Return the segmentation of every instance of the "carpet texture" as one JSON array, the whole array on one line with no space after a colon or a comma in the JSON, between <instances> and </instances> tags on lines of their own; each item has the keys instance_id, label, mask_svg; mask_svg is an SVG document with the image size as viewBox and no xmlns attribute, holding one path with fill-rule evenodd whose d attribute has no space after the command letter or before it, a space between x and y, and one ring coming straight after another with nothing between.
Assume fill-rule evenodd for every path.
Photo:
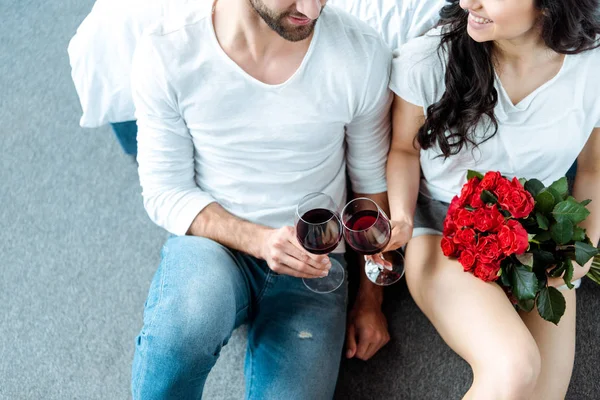
<instances>
[{"instance_id":1,"label":"carpet texture","mask_svg":"<svg viewBox=\"0 0 600 400\"><path fill-rule=\"evenodd\" d=\"M135 163L123 154L109 128L83 130L77 125L81 110L72 84L66 49L69 40L94 3L90 0L37 1L33 0L2 0L0 32L0 252L2 256L0 282L0 399L126 399L130 397L130 371L135 337L141 327L142 309L166 234L150 222L143 209ZM466 364L448 349L408 295L405 283L389 288L386 308L394 341L370 362L343 361L336 399L458 399L468 387L472 377ZM600 334L600 289L585 281L579 292L577 358L568 400L600 399L600 352L597 347ZM243 399L244 328L235 334L210 376L204 393L207 399Z\"/></svg>"}]
</instances>

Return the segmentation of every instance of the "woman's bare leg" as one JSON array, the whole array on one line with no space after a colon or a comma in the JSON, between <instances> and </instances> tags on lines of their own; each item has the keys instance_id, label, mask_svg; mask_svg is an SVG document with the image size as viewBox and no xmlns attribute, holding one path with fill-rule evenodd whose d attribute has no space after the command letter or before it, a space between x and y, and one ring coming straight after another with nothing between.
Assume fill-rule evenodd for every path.
<instances>
[{"instance_id":1,"label":"woman's bare leg","mask_svg":"<svg viewBox=\"0 0 600 400\"><path fill-rule=\"evenodd\" d=\"M575 351L576 315L576 295L575 290L562 291L566 301L566 310L560 321L558 326L543 320L535 309L530 313L521 312L521 317L536 341L541 355L541 372L532 399L537 400L556 400L565 398L573 370Z\"/></svg>"},{"instance_id":2,"label":"woman's bare leg","mask_svg":"<svg viewBox=\"0 0 600 400\"><path fill-rule=\"evenodd\" d=\"M448 345L471 365L474 375L474 382L464 399L530 399L534 391L540 370L540 355L535 341L527 328L500 287L495 284L483 282L469 273L465 273L459 263L449 259L442 254L440 247L441 236L421 236L410 240L406 253L406 277L409 289L416 303L432 323Z\"/></svg>"}]
</instances>

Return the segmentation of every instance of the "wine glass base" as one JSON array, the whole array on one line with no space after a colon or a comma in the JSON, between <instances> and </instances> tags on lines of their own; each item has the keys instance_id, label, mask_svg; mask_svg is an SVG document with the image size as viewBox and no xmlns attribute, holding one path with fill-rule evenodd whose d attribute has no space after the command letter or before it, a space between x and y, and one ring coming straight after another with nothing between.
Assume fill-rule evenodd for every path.
<instances>
[{"instance_id":1,"label":"wine glass base","mask_svg":"<svg viewBox=\"0 0 600 400\"><path fill-rule=\"evenodd\" d=\"M345 270L340 264L336 262L331 262L331 268L328 275L322 278L309 278L311 279L304 278L303 281L305 286L310 290L316 293L323 294L332 292L336 290L343 284L345 277Z\"/></svg>"},{"instance_id":2,"label":"wine glass base","mask_svg":"<svg viewBox=\"0 0 600 400\"><path fill-rule=\"evenodd\" d=\"M369 280L375 284L381 286L389 286L399 281L404 276L404 258L402 254L398 249L394 251L386 252L384 255L385 260L390 262L392 266L391 270L386 269L381 265L368 258L365 263L365 272Z\"/></svg>"}]
</instances>

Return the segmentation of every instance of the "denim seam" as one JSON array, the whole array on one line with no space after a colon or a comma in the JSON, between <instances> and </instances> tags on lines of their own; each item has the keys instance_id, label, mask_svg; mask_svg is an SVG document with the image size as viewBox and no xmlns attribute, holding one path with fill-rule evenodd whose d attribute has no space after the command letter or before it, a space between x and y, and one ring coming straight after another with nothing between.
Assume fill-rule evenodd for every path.
<instances>
[{"instance_id":1,"label":"denim seam","mask_svg":"<svg viewBox=\"0 0 600 400\"><path fill-rule=\"evenodd\" d=\"M274 275L270 269L269 269L267 277L265 281L265 283L261 291L257 297L256 304L260 303L266 293L266 292L270 285L275 275Z\"/></svg>"},{"instance_id":2,"label":"denim seam","mask_svg":"<svg viewBox=\"0 0 600 400\"><path fill-rule=\"evenodd\" d=\"M165 281L166 281L166 276L168 269L167 257L163 257L164 263L161 267L161 274L159 288L159 292L157 301L154 307L155 311L151 319L148 323L148 329L152 326L156 318L157 314L156 310L160 305L162 301ZM164 248L165 255L168 253L168 248Z\"/></svg>"},{"instance_id":3,"label":"denim seam","mask_svg":"<svg viewBox=\"0 0 600 400\"><path fill-rule=\"evenodd\" d=\"M251 345L251 343L248 343L248 348L250 359L250 381L247 389L247 393L246 398L247 400L251 399L251 397L253 389L255 371L254 366L254 357Z\"/></svg>"},{"instance_id":4,"label":"denim seam","mask_svg":"<svg viewBox=\"0 0 600 400\"><path fill-rule=\"evenodd\" d=\"M167 260L165 256L168 251L167 246L163 250L165 254L163 256L164 265L160 266L161 273L158 298L154 308L154 312L152 317L146 327L145 325L142 330L145 334L152 325L156 318L157 312L156 308L158 308L161 303L163 296L163 291L167 266ZM147 369L145 368L141 368L141 371L138 371L138 385L137 398L141 398L140 395L143 380L145 377ZM143 357L144 363L146 363L146 357Z\"/></svg>"}]
</instances>

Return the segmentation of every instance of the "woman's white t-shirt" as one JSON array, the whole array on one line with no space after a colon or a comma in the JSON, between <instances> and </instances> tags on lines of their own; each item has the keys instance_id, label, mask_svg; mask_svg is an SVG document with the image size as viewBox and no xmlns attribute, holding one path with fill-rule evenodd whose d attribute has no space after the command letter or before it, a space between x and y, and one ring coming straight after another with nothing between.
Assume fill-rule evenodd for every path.
<instances>
[{"instance_id":1,"label":"woman's white t-shirt","mask_svg":"<svg viewBox=\"0 0 600 400\"><path fill-rule=\"evenodd\" d=\"M459 154L445 159L437 146L420 152L422 174L421 185L437 200L448 202L455 196L459 194L469 169L485 172L492 170L499 171L506 177L537 178L547 185L564 176L583 148L595 127L600 127L600 48L573 55L567 55L559 73L516 105L510 99L496 75L495 86L498 93L498 101L494 110L499 125L497 134L474 149L470 147L462 150ZM439 55L437 50L440 42L440 31L436 28L424 36L414 39L394 52L390 89L405 101L422 107L425 114L428 107L440 100L445 91L445 54ZM484 136L485 127L481 126L476 129L477 142L490 135L493 131Z\"/></svg>"}]
</instances>

